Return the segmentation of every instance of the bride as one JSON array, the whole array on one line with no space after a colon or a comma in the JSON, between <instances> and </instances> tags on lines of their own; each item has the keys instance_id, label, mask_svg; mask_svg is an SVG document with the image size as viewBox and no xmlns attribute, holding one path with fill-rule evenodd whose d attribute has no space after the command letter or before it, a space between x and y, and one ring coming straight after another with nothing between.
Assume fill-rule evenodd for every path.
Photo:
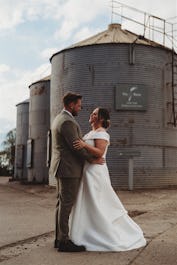
<instances>
[{"instance_id":1,"label":"bride","mask_svg":"<svg viewBox=\"0 0 177 265\"><path fill-rule=\"evenodd\" d=\"M108 169L106 163L102 164L93 164L86 162L83 171L83 175L77 199L72 211L70 218L70 236L74 243L80 245L84 245L88 251L126 251L142 247L146 245L146 241L144 237L141 229L128 215L125 209L111 185ZM89 152L98 158L101 157L106 158L107 149L110 142L110 137L106 130L109 126L110 120L108 110L101 108L96 108L90 116L89 122L90 122L92 129L89 133L84 136L83 140L78 140L74 142L74 147L77 149L85 148Z\"/></svg>"}]
</instances>

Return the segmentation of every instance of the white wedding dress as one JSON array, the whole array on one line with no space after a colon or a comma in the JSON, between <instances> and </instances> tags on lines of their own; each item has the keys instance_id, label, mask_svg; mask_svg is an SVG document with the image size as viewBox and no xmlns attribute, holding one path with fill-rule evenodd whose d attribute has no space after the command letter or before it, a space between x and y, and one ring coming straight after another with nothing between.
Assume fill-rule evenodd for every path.
<instances>
[{"instance_id":1,"label":"white wedding dress","mask_svg":"<svg viewBox=\"0 0 177 265\"><path fill-rule=\"evenodd\" d=\"M141 229L128 215L117 195L114 191L111 185L108 169L106 163L102 165L86 163L84 167L82 179L76 203L71 213L69 222L70 228L70 239L76 244L85 246L87 251L126 251L142 247L146 245L146 241L144 237ZM88 144L94 145L94 139L103 139L107 140L109 146L109 133L102 131L99 132L91 131L83 137ZM105 158L107 151L107 147L104 156Z\"/></svg>"}]
</instances>

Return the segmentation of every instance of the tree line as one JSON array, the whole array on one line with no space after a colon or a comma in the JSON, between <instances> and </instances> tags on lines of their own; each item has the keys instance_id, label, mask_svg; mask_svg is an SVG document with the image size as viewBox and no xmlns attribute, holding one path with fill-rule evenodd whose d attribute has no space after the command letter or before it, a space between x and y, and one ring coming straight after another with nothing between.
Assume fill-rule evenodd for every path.
<instances>
[{"instance_id":1,"label":"tree line","mask_svg":"<svg viewBox=\"0 0 177 265\"><path fill-rule=\"evenodd\" d=\"M2 143L2 149L0 152L0 176L13 176L14 172L15 154L15 147L16 133L16 129L11 129L6 135L5 139Z\"/></svg>"}]
</instances>

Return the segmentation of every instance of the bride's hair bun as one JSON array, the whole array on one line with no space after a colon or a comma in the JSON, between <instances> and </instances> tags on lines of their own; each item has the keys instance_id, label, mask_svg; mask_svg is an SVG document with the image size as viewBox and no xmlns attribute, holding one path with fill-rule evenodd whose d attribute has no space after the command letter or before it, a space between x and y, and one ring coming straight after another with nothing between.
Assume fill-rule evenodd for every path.
<instances>
[{"instance_id":1,"label":"bride's hair bun","mask_svg":"<svg viewBox=\"0 0 177 265\"><path fill-rule=\"evenodd\" d=\"M107 109L103 108L98 108L98 119L101 120L102 120L102 127L106 129L107 128L110 126L110 118L109 111Z\"/></svg>"}]
</instances>

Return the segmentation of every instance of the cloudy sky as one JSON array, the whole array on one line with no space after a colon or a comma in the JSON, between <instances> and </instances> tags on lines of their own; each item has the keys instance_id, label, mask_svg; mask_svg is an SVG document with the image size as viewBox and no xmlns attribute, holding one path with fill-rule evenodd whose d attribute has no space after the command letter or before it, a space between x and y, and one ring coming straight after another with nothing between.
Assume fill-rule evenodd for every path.
<instances>
[{"instance_id":1,"label":"cloudy sky","mask_svg":"<svg viewBox=\"0 0 177 265\"><path fill-rule=\"evenodd\" d=\"M0 0L0 144L8 131L16 126L16 109L15 105L29 97L29 91L28 86L32 83L50 74L51 67L49 60L52 54L77 42L104 30L107 29L108 24L112 22L120 22L120 17L115 15L111 17L111 1L107 0L13 0ZM166 19L170 18L169 22L177 22L173 17L177 16L177 7L176 0L121 0L122 3L147 12L159 17ZM126 25L127 29L132 30L130 23ZM125 7L123 12L128 12ZM114 9L118 13L120 9Z\"/></svg>"}]
</instances>

